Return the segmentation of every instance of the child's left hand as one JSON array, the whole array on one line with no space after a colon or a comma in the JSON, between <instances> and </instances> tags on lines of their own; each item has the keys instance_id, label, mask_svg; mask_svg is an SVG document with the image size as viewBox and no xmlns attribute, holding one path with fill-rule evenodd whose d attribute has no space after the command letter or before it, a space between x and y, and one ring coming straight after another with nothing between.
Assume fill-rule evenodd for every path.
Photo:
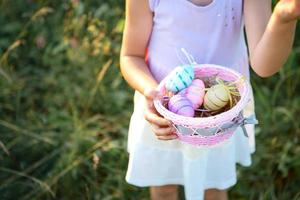
<instances>
[{"instance_id":1,"label":"child's left hand","mask_svg":"<svg viewBox=\"0 0 300 200\"><path fill-rule=\"evenodd\" d=\"M300 0L280 0L277 4L274 10L275 15L276 15L281 22L286 23L294 21L300 18Z\"/></svg>"}]
</instances>

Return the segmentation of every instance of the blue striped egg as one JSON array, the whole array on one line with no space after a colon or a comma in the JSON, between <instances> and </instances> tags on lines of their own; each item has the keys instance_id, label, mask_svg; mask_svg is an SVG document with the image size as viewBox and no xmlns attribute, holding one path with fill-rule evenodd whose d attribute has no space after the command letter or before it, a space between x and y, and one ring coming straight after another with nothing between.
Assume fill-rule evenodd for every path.
<instances>
[{"instance_id":1,"label":"blue striped egg","mask_svg":"<svg viewBox=\"0 0 300 200\"><path fill-rule=\"evenodd\" d=\"M189 65L185 65L177 67L169 74L165 84L166 89L175 93L180 91L183 89L187 88L192 82L194 78L194 70L193 66Z\"/></svg>"}]
</instances>

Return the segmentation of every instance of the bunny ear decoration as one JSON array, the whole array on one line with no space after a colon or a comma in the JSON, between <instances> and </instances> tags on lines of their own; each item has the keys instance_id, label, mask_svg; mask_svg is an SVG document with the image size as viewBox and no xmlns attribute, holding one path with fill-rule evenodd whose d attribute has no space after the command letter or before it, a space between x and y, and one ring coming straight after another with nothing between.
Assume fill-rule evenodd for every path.
<instances>
[{"instance_id":1,"label":"bunny ear decoration","mask_svg":"<svg viewBox=\"0 0 300 200\"><path fill-rule=\"evenodd\" d=\"M193 56L187 52L184 48L181 48L181 51L184 53L188 60L191 65L196 65L197 64Z\"/></svg>"},{"instance_id":2,"label":"bunny ear decoration","mask_svg":"<svg viewBox=\"0 0 300 200\"><path fill-rule=\"evenodd\" d=\"M195 77L194 71L194 67L193 66L197 64L195 60L192 55L190 55L184 48L180 48L182 53L186 58L188 60L189 64L184 63L182 58L181 58L177 49L175 49L178 58L182 64L182 65L177 67L169 74L167 79L166 80L166 89L168 90L176 93L190 86Z\"/></svg>"},{"instance_id":3,"label":"bunny ear decoration","mask_svg":"<svg viewBox=\"0 0 300 200\"><path fill-rule=\"evenodd\" d=\"M180 48L181 53L184 55L188 62L184 62L182 58L179 53L177 48L175 48L176 55L179 60L182 64L182 65L186 65L187 63L191 65L196 65L197 63L192 55L187 52L184 48Z\"/></svg>"}]
</instances>

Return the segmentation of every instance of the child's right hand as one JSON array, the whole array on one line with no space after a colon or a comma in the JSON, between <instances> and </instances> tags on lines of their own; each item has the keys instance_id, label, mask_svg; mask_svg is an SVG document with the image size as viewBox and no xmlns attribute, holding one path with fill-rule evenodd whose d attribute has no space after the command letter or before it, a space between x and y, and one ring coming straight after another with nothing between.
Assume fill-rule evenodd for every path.
<instances>
[{"instance_id":1,"label":"child's right hand","mask_svg":"<svg viewBox=\"0 0 300 200\"><path fill-rule=\"evenodd\" d=\"M159 140L172 140L177 138L177 136L175 133L175 129L172 125L172 123L161 116L159 114L156 110L154 106L153 101L157 96L158 98L159 93L158 91L151 89L144 91L144 96L146 97L147 105L145 113L145 118L151 125L153 131Z\"/></svg>"}]
</instances>

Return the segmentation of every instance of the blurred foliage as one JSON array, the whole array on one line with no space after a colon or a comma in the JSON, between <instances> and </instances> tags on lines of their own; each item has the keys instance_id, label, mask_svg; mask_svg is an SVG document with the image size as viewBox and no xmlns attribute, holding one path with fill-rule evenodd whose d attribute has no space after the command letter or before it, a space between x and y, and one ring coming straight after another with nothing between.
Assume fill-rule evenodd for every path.
<instances>
[{"instance_id":1,"label":"blurred foliage","mask_svg":"<svg viewBox=\"0 0 300 200\"><path fill-rule=\"evenodd\" d=\"M128 158L126 150L127 128L132 109L132 91L123 80L119 71L118 57L120 49L124 17L124 1L118 0L50 0L26 0L20 1L0 0L0 196L0 200L53 199L148 199L148 190L131 186L124 181ZM239 168L239 182L230 192L231 199L300 199L300 147L299 143L300 129L300 96L299 92L300 62L300 38L298 30L294 49L284 68L272 78L262 79L253 75L253 84L255 92L257 115L261 123L257 131L257 150L253 157L253 165L249 168Z\"/></svg>"}]
</instances>

